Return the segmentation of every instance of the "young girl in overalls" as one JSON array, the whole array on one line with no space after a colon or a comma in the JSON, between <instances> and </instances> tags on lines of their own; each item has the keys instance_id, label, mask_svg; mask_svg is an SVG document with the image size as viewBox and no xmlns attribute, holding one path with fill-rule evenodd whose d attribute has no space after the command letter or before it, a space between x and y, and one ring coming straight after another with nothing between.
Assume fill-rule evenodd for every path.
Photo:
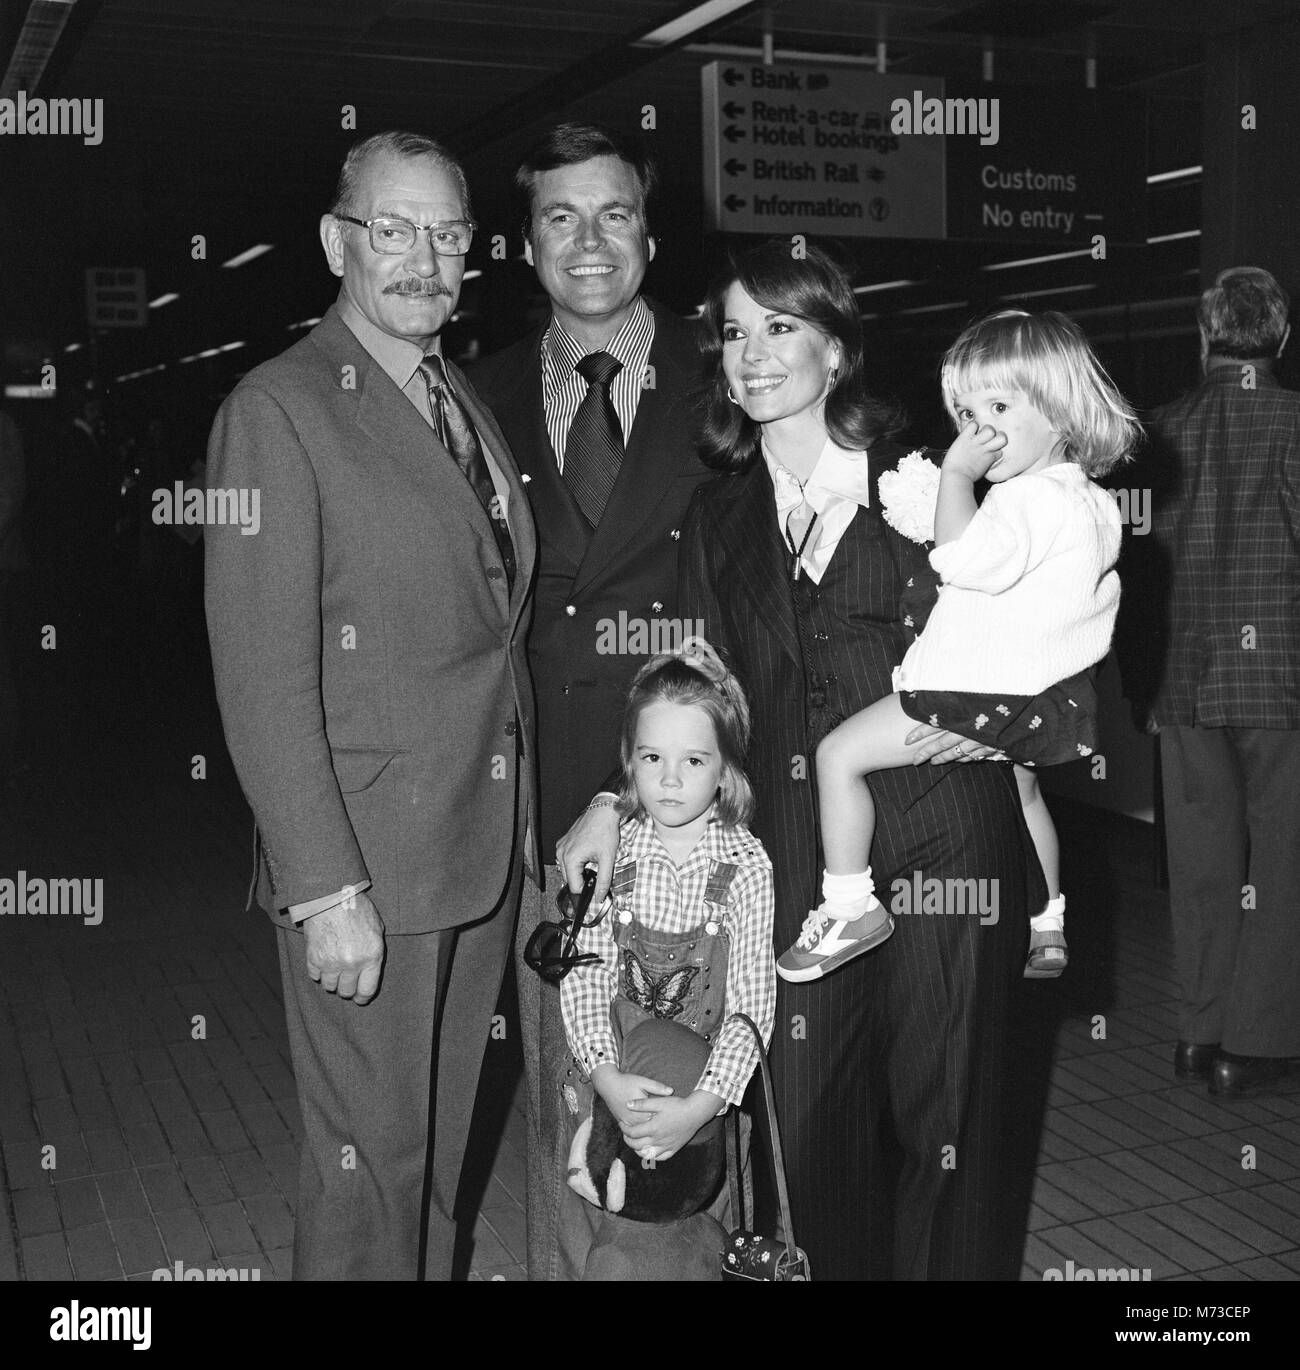
<instances>
[{"instance_id":1,"label":"young girl in overalls","mask_svg":"<svg viewBox=\"0 0 1300 1370\"><path fill-rule=\"evenodd\" d=\"M742 1023L724 1020L735 1012L747 1014L770 1040L775 1000L772 869L769 857L745 826L753 810L753 793L742 768L749 731L748 705L738 683L707 644L692 638L681 653L655 656L635 676L626 704L621 737L623 783L618 810L623 817L607 916L582 931L577 947L601 959L576 966L561 982L562 1011L571 1055L560 1082L571 1136L590 1105L589 1087L604 1099L630 1147L645 1163L667 1161L709 1121L740 1101L757 1061L755 1042ZM620 1044L636 1024L652 1016L682 1023L711 1044L707 1061L693 1092L681 1098L659 1081L620 1070ZM561 1235L571 1261L585 1234L593 1233L600 1213L566 1186L562 1198Z\"/></svg>"}]
</instances>

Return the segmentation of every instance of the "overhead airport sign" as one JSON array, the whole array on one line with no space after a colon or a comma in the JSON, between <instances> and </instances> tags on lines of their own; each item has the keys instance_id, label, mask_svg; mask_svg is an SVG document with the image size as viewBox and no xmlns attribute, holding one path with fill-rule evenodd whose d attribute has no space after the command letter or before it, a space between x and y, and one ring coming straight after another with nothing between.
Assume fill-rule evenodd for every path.
<instances>
[{"instance_id":1,"label":"overhead airport sign","mask_svg":"<svg viewBox=\"0 0 1300 1370\"><path fill-rule=\"evenodd\" d=\"M892 101L943 97L941 78L878 76L853 69L715 62L703 68L705 190L712 226L724 232L773 233L798 232L844 236L938 238L944 235L944 146L942 138L910 137L891 132Z\"/></svg>"},{"instance_id":2,"label":"overhead airport sign","mask_svg":"<svg viewBox=\"0 0 1300 1370\"><path fill-rule=\"evenodd\" d=\"M984 87L1000 105L1000 138L995 146L981 146L971 139L947 139L946 200L949 238L1090 245L1094 236L1103 235L1109 243L1145 241L1146 111L1141 101L1080 90L1047 90L1022 86Z\"/></svg>"},{"instance_id":3,"label":"overhead airport sign","mask_svg":"<svg viewBox=\"0 0 1300 1370\"><path fill-rule=\"evenodd\" d=\"M704 190L712 229L726 233L825 234L844 237L945 238L1087 245L1098 232L1112 241L1142 242L1144 121L1141 106L1084 92L1018 86L957 88L938 77L882 76L856 69L715 62L703 68Z\"/></svg>"}]
</instances>

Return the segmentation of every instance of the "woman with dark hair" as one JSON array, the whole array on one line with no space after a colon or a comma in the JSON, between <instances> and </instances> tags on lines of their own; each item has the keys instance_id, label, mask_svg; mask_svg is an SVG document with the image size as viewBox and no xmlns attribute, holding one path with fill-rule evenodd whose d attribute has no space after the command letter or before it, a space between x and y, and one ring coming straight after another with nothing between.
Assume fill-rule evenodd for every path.
<instances>
[{"instance_id":1,"label":"woman with dark hair","mask_svg":"<svg viewBox=\"0 0 1300 1370\"><path fill-rule=\"evenodd\" d=\"M1004 1037L1011 988L1021 973L1029 907L1040 908L1045 890L1024 826L1011 767L946 764L994 754L953 734L918 728L917 765L870 775L878 815L872 863L896 916L890 941L813 984L782 984L771 1051L797 1240L809 1253L814 1277L933 1279L1015 1277L1019 1249L1000 1238L997 1216L1006 1207L999 1172ZM775 865L775 946L789 946L817 901L821 867L813 760L818 742L844 719L892 690L892 673L909 645L899 601L913 578L929 572L924 547L896 533L881 516L878 479L905 455L889 436L895 416L867 395L857 306L845 274L816 246L796 257L788 240L773 240L737 257L709 293L704 319L714 376L705 431L706 459L725 473L699 490L683 530L680 608L727 657L751 700L753 734L748 767L758 802L753 826ZM587 858L599 859L605 881L616 831L610 810L595 807L561 844L560 859L571 879ZM934 901L914 908L914 891L977 890L963 916L934 916Z\"/></svg>"}]
</instances>

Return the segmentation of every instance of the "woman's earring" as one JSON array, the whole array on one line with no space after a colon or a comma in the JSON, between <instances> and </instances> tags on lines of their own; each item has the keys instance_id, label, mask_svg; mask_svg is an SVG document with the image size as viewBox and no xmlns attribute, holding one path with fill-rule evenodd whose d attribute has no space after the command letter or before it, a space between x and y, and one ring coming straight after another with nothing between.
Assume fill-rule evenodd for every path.
<instances>
[{"instance_id":1,"label":"woman's earring","mask_svg":"<svg viewBox=\"0 0 1300 1370\"><path fill-rule=\"evenodd\" d=\"M739 405L739 402L734 395L730 384L727 388L726 395L728 399L732 404Z\"/></svg>"},{"instance_id":2,"label":"woman's earring","mask_svg":"<svg viewBox=\"0 0 1300 1370\"><path fill-rule=\"evenodd\" d=\"M833 366L828 373L828 381L827 386L828 390L833 389L837 382L839 371L838 366Z\"/></svg>"}]
</instances>

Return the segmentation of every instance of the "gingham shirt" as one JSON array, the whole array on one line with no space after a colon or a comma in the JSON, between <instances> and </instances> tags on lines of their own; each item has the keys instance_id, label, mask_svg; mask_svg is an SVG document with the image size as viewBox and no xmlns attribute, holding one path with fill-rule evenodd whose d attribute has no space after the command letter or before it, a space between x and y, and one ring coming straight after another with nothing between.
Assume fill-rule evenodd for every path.
<instances>
[{"instance_id":1,"label":"gingham shirt","mask_svg":"<svg viewBox=\"0 0 1300 1370\"><path fill-rule=\"evenodd\" d=\"M1155 411L1150 420L1156 460L1164 460L1168 493L1156 495L1152 536L1167 556L1170 581L1167 640L1163 647L1163 670L1152 712L1160 724L1208 727L1300 728L1300 395L1285 389L1263 368L1245 378L1242 363L1216 365L1195 392Z\"/></svg>"},{"instance_id":2,"label":"gingham shirt","mask_svg":"<svg viewBox=\"0 0 1300 1370\"><path fill-rule=\"evenodd\" d=\"M768 1042L773 1028L776 986L773 946L773 886L771 862L761 844L744 826L728 826L714 819L682 867L678 868L661 843L649 818L623 821L616 867L634 859L638 863L631 908L639 924L664 933L687 933L699 927L705 916L703 901L712 859L736 865L722 929L729 942L724 1012L746 1012ZM596 928L585 928L579 938L580 951L598 953L602 962L574 968L561 982L561 1003L570 1050L588 1075L600 1064L619 1064L610 1011L617 989L618 949L613 939L614 910ZM720 1029L696 1087L719 1095L728 1103L739 1103L758 1059L752 1036L742 1024L730 1022Z\"/></svg>"},{"instance_id":3,"label":"gingham shirt","mask_svg":"<svg viewBox=\"0 0 1300 1370\"><path fill-rule=\"evenodd\" d=\"M557 459L558 469L563 473L565 448L570 427L577 410L588 391L588 382L575 368L587 353L553 317L541 343L544 408L548 433ZM637 298L627 320L603 349L624 364L609 386L611 398L626 441L631 432L645 381L648 360L655 332L653 315L643 298Z\"/></svg>"}]
</instances>

